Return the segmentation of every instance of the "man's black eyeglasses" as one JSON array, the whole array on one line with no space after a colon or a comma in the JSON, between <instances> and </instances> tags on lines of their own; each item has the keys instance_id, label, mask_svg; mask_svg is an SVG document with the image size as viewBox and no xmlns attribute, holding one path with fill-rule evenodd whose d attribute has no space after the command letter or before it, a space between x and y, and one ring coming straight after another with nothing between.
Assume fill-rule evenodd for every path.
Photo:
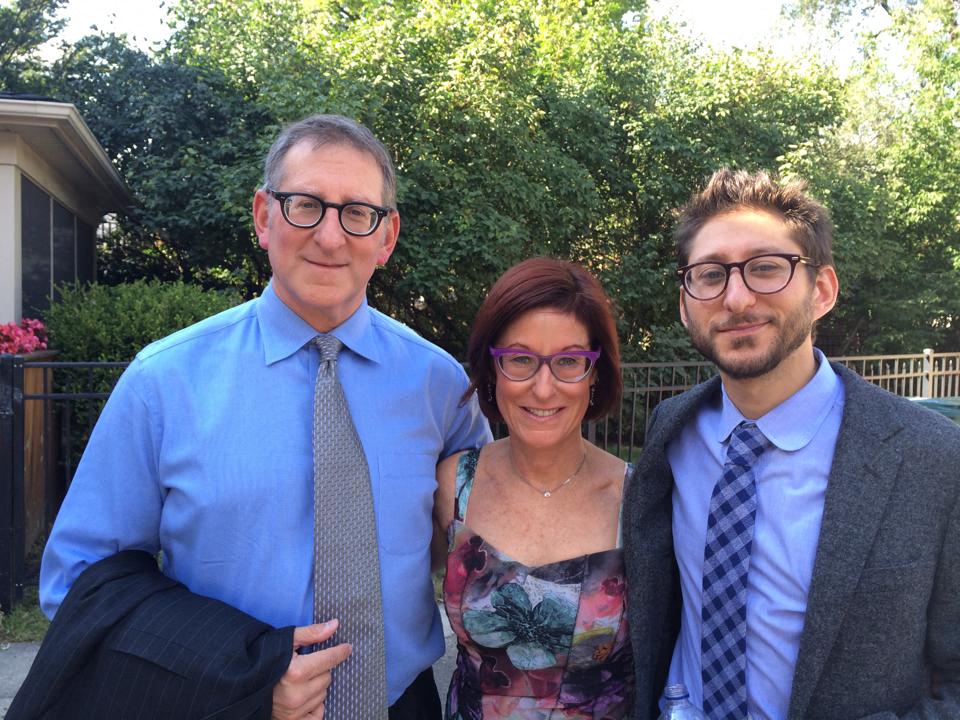
<instances>
[{"instance_id":1,"label":"man's black eyeglasses","mask_svg":"<svg viewBox=\"0 0 960 720\"><path fill-rule=\"evenodd\" d=\"M712 300L722 295L727 288L731 271L735 268L739 269L744 284L751 292L759 294L772 294L782 291L792 280L797 264L801 263L815 269L820 267L820 263L814 262L811 258L794 254L782 253L771 253L751 257L743 261L730 263L710 262L700 262L678 268L677 274L687 294L697 300L703 301Z\"/></svg>"},{"instance_id":2,"label":"man's black eyeglasses","mask_svg":"<svg viewBox=\"0 0 960 720\"><path fill-rule=\"evenodd\" d=\"M355 202L340 204L329 202L310 194L291 192L280 192L270 189L265 191L279 201L284 219L290 224L299 228L312 228L320 223L329 207L337 210L339 222L344 231L353 236L368 236L377 230L383 218L387 216L392 209L361 202Z\"/></svg>"}]
</instances>

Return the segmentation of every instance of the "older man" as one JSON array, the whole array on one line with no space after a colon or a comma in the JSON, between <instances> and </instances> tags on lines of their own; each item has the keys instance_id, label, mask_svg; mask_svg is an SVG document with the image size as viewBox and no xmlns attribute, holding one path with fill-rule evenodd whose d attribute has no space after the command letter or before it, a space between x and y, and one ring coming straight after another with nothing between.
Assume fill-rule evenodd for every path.
<instances>
[{"instance_id":1,"label":"older man","mask_svg":"<svg viewBox=\"0 0 960 720\"><path fill-rule=\"evenodd\" d=\"M766 175L723 170L683 208L677 232L681 318L698 350L717 365L720 376L658 406L625 505L625 542L630 593L630 621L642 680L657 678L657 659L675 642L668 680L683 683L710 719L855 718L960 718L960 428L941 417L875 387L840 365L831 365L813 345L814 324L834 307L838 292L829 219L824 208L806 195L801 184L779 184ZM661 632L676 580L683 594L678 635ZM663 546L652 551L645 542L671 521L679 579ZM647 717L651 697L639 697L635 717Z\"/></svg>"},{"instance_id":2,"label":"older man","mask_svg":"<svg viewBox=\"0 0 960 720\"><path fill-rule=\"evenodd\" d=\"M377 718L401 718L439 717L439 701L430 666L443 653L443 637L430 579L431 511L437 461L458 450L483 444L491 435L475 404L458 402L468 383L462 368L452 357L366 304L366 288L375 268L387 262L397 243L401 220L395 206L395 173L388 153L367 129L343 117L316 115L284 129L266 157L264 180L252 203L259 244L267 251L274 276L261 297L178 332L145 348L124 373L96 426L47 545L40 578L43 610L52 617L75 579L89 564L131 547L162 555L163 572L199 595L215 598L272 626L297 625L293 642L298 649L321 644L317 652L295 654L273 693L274 717Z\"/></svg>"}]
</instances>

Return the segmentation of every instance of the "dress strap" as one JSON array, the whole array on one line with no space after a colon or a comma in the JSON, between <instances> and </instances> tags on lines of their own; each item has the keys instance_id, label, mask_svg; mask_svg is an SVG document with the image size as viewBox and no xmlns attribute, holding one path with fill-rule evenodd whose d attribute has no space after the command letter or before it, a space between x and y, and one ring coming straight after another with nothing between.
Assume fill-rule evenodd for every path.
<instances>
[{"instance_id":1,"label":"dress strap","mask_svg":"<svg viewBox=\"0 0 960 720\"><path fill-rule=\"evenodd\" d=\"M634 467L632 463L627 462L625 468L625 473L622 491L620 510L618 520L617 541L616 548L623 548L622 528L623 520L623 498L625 495L627 482L629 482L633 474Z\"/></svg>"},{"instance_id":2,"label":"dress strap","mask_svg":"<svg viewBox=\"0 0 960 720\"><path fill-rule=\"evenodd\" d=\"M457 520L464 522L475 475L480 452L480 448L475 448L462 453L457 464L454 507L454 515Z\"/></svg>"}]
</instances>

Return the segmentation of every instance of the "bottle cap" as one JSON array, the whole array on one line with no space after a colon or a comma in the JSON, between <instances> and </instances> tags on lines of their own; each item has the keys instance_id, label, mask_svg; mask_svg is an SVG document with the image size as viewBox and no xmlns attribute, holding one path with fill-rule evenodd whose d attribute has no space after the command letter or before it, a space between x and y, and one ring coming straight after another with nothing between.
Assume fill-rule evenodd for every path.
<instances>
[{"instance_id":1,"label":"bottle cap","mask_svg":"<svg viewBox=\"0 0 960 720\"><path fill-rule=\"evenodd\" d=\"M676 700L690 697L687 689L683 683L672 684L667 685L664 691L664 697L668 700Z\"/></svg>"}]
</instances>

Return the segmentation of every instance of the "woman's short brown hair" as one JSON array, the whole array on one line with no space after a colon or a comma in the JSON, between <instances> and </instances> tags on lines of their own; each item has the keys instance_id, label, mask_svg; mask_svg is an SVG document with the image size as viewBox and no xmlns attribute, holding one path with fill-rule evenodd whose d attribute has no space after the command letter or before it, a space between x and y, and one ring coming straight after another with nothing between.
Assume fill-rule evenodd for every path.
<instances>
[{"instance_id":1,"label":"woman's short brown hair","mask_svg":"<svg viewBox=\"0 0 960 720\"><path fill-rule=\"evenodd\" d=\"M588 331L591 348L601 348L601 354L596 365L597 381L593 405L589 406L584 419L591 420L607 416L619 406L622 393L619 345L612 305L597 279L579 264L548 257L536 257L524 261L508 269L494 284L481 306L474 321L468 346L469 371L471 383L464 398L476 391L481 409L490 421L502 421L502 416L496 403L495 395L487 390L495 383L496 371L488 348L495 346L507 327L525 313L540 309L551 309L573 315Z\"/></svg>"}]
</instances>

